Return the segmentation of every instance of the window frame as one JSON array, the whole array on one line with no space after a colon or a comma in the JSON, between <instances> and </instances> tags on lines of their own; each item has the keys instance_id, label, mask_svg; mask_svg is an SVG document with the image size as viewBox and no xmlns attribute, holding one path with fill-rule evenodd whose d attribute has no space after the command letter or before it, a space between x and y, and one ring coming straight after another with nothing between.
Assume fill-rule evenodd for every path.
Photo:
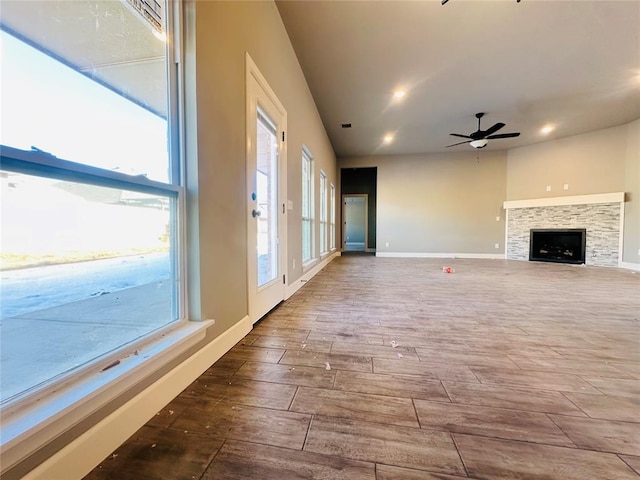
<instances>
[{"instance_id":1,"label":"window frame","mask_svg":"<svg viewBox=\"0 0 640 480\"><path fill-rule=\"evenodd\" d=\"M330 193L329 200L330 204L329 211L329 250L332 251L336 249L335 234L336 207L335 185L332 183L330 183Z\"/></svg>"},{"instance_id":2,"label":"window frame","mask_svg":"<svg viewBox=\"0 0 640 480\"><path fill-rule=\"evenodd\" d=\"M315 253L315 242L314 211L315 207L314 196L314 160L313 156L307 147L303 145L302 154L302 193L301 206L302 228L302 260L303 268L315 262L316 258ZM308 225L309 233L306 246L304 243L304 235L305 225ZM310 254L305 258L305 249ZM305 177L305 165L307 174Z\"/></svg>"},{"instance_id":3,"label":"window frame","mask_svg":"<svg viewBox=\"0 0 640 480\"><path fill-rule=\"evenodd\" d=\"M183 0L165 0L167 108L167 148L169 159L169 179L167 183L61 159L42 151L28 151L6 146L0 147L0 167L7 171L97 186L124 189L136 192L166 196L174 203L170 225L172 240L170 252L172 280L176 285L173 321L145 335L54 378L42 385L17 395L0 406L3 417L2 472L8 471L38 450L119 397L130 389L152 377L154 373L203 341L211 321L188 321L186 231L187 206L185 185L186 177L185 84L185 71L182 57L184 9ZM138 349L144 349L147 354L137 356Z\"/></svg>"},{"instance_id":4,"label":"window frame","mask_svg":"<svg viewBox=\"0 0 640 480\"><path fill-rule=\"evenodd\" d=\"M319 230L320 236L319 247L321 256L328 253L328 246L327 237L328 233L327 224L327 174L322 170L320 170L319 201Z\"/></svg>"}]
</instances>

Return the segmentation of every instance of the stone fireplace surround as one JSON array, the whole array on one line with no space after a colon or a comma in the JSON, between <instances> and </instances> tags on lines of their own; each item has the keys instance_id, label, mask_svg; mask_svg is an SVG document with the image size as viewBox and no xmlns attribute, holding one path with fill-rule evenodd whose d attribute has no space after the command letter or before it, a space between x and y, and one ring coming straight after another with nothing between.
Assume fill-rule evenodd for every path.
<instances>
[{"instance_id":1,"label":"stone fireplace surround","mask_svg":"<svg viewBox=\"0 0 640 480\"><path fill-rule=\"evenodd\" d=\"M616 267L620 266L622 250L624 207L624 191L615 193L572 196L511 201L503 202L506 213L506 258L514 260L529 260L530 229L582 228L586 229L586 265Z\"/></svg>"}]
</instances>

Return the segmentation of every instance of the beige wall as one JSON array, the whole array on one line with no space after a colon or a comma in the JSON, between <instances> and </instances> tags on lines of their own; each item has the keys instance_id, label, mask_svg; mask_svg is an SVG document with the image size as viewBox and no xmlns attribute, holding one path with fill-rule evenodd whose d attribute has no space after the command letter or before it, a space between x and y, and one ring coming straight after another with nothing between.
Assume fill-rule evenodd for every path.
<instances>
[{"instance_id":1,"label":"beige wall","mask_svg":"<svg viewBox=\"0 0 640 480\"><path fill-rule=\"evenodd\" d=\"M506 153L500 152L482 151L478 161L475 150L461 153L355 158L339 158L339 167L377 167L377 252L404 253L504 254L504 219L502 204L505 198L506 172Z\"/></svg>"},{"instance_id":2,"label":"beige wall","mask_svg":"<svg viewBox=\"0 0 640 480\"><path fill-rule=\"evenodd\" d=\"M222 332L247 315L247 264L246 219L247 211L245 157L245 52L248 52L286 109L288 116L287 148L288 166L288 199L293 201L294 211L288 211L288 277L290 282L301 275L301 217L300 213L302 144L306 145L314 155L317 183L320 169L325 170L329 182L336 183L335 157L300 67L274 2L213 2L191 2L195 9L195 79L197 91L197 159L191 158L188 164L197 166L198 214L197 230L193 227L189 233L199 235L199 250L190 254L190 266L199 273L201 304L199 318L216 318L216 331ZM291 268L295 257L296 269Z\"/></svg>"},{"instance_id":3,"label":"beige wall","mask_svg":"<svg viewBox=\"0 0 640 480\"><path fill-rule=\"evenodd\" d=\"M623 253L623 261L638 264L640 264L640 119L639 119L627 125L627 146L625 160L624 191L627 192L625 207L624 240Z\"/></svg>"},{"instance_id":4,"label":"beige wall","mask_svg":"<svg viewBox=\"0 0 640 480\"><path fill-rule=\"evenodd\" d=\"M616 127L581 135L574 136L509 150L508 157L507 200L514 200L615 192L624 190L625 153L627 144L627 133L625 127ZM568 190L563 189L563 184L568 184ZM546 191L547 186L551 186L551 191Z\"/></svg>"},{"instance_id":5,"label":"beige wall","mask_svg":"<svg viewBox=\"0 0 640 480\"><path fill-rule=\"evenodd\" d=\"M515 200L626 191L623 262L640 263L638 252L640 242L640 119L629 124L510 150L507 156L507 200ZM564 184L568 184L568 190L563 189ZM551 191L546 191L546 186L551 186Z\"/></svg>"}]
</instances>

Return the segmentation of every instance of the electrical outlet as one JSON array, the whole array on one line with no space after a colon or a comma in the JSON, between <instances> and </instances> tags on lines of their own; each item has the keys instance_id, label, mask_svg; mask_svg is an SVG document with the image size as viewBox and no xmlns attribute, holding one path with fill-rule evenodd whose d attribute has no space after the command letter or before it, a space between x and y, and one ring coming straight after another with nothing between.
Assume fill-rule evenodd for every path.
<instances>
[{"instance_id":1,"label":"electrical outlet","mask_svg":"<svg viewBox=\"0 0 640 480\"><path fill-rule=\"evenodd\" d=\"M496 216L496 221L499 222L500 220L500 216Z\"/></svg>"},{"instance_id":2,"label":"electrical outlet","mask_svg":"<svg viewBox=\"0 0 640 480\"><path fill-rule=\"evenodd\" d=\"M569 188L569 184L564 184L563 187L564 190L568 190Z\"/></svg>"},{"instance_id":3,"label":"electrical outlet","mask_svg":"<svg viewBox=\"0 0 640 480\"><path fill-rule=\"evenodd\" d=\"M385 245L385 247L389 247L389 242L386 242Z\"/></svg>"},{"instance_id":4,"label":"electrical outlet","mask_svg":"<svg viewBox=\"0 0 640 480\"><path fill-rule=\"evenodd\" d=\"M551 191L551 186L549 185L546 186L546 191L549 192Z\"/></svg>"},{"instance_id":5,"label":"electrical outlet","mask_svg":"<svg viewBox=\"0 0 640 480\"><path fill-rule=\"evenodd\" d=\"M496 249L499 249L499 243L495 243L494 246Z\"/></svg>"},{"instance_id":6,"label":"electrical outlet","mask_svg":"<svg viewBox=\"0 0 640 480\"><path fill-rule=\"evenodd\" d=\"M296 266L296 262L295 258L293 258L292 263L292 269L295 270Z\"/></svg>"}]
</instances>

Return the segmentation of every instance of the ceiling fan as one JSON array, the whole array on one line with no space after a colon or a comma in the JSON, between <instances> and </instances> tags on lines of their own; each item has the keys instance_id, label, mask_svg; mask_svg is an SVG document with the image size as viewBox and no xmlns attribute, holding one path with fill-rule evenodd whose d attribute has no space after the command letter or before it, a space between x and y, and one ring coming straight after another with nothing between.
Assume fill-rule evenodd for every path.
<instances>
[{"instance_id":1,"label":"ceiling fan","mask_svg":"<svg viewBox=\"0 0 640 480\"><path fill-rule=\"evenodd\" d=\"M453 133L449 135L468 139L468 140L450 145L446 147L450 147L469 143L468 144L477 149L484 148L488 143L488 139L496 139L517 137L521 134L519 132L496 134L494 133L501 129L506 125L503 123L497 123L486 130L481 130L480 123L484 113L480 112L475 115L478 120L478 130L468 135Z\"/></svg>"}]
</instances>

